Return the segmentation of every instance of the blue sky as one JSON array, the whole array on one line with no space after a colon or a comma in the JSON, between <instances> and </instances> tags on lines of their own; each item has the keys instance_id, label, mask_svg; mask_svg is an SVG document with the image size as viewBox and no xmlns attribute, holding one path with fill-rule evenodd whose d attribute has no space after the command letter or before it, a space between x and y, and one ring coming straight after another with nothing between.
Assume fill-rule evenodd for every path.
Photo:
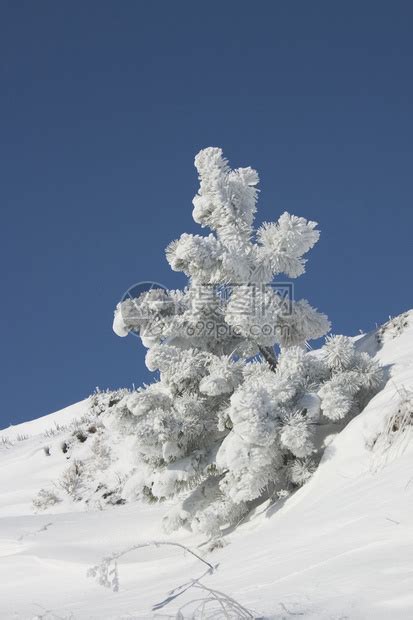
<instances>
[{"instance_id":1,"label":"blue sky","mask_svg":"<svg viewBox=\"0 0 413 620\"><path fill-rule=\"evenodd\" d=\"M234 167L252 165L260 172L261 188L258 221L274 220L285 210L319 221L322 239L309 256L308 273L296 282L296 293L329 315L335 333L351 334L367 329L413 306L411 285L412 247L413 40L411 36L413 5L409 2L355 2L305 1L248 3L244 1L172 2L101 1L65 2L44 1L2 1L0 8L1 219L0 256L2 270L1 357L3 386L0 427L37 417L86 397L97 385L103 388L136 385L149 378L143 364L144 350L136 338L119 339L111 331L113 308L128 286L141 280L154 280L173 287L182 286L185 278L171 272L164 258L164 246L183 232L199 231L191 218L191 200L198 186L192 158L201 147L221 145Z\"/></svg>"}]
</instances>

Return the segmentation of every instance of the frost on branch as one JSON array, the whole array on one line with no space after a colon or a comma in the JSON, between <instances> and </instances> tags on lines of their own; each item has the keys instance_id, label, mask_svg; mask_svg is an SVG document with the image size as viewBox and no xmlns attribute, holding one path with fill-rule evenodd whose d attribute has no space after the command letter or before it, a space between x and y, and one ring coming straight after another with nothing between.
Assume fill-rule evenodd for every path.
<instances>
[{"instance_id":1,"label":"frost on branch","mask_svg":"<svg viewBox=\"0 0 413 620\"><path fill-rule=\"evenodd\" d=\"M307 482L311 477L315 470L315 465L310 459L302 460L296 459L291 465L289 469L289 474L291 482L297 486L301 486Z\"/></svg>"},{"instance_id":2,"label":"frost on branch","mask_svg":"<svg viewBox=\"0 0 413 620\"><path fill-rule=\"evenodd\" d=\"M293 455L297 457L304 457L310 454L314 451L313 442L313 432L307 421L301 411L287 414L283 422L283 427L280 435L280 439L283 446L292 452Z\"/></svg>"},{"instance_id":3,"label":"frost on branch","mask_svg":"<svg viewBox=\"0 0 413 620\"><path fill-rule=\"evenodd\" d=\"M264 270L270 270L272 276L282 273L291 278L296 278L304 273L306 260L302 257L315 245L320 235L319 231L315 230L317 223L284 212L276 223L265 223L257 230L257 237L259 245L257 249L257 256Z\"/></svg>"},{"instance_id":4,"label":"frost on branch","mask_svg":"<svg viewBox=\"0 0 413 620\"><path fill-rule=\"evenodd\" d=\"M382 368L365 353L359 352L355 349L354 343L351 339L344 336L331 336L326 339L326 344L322 350L324 359L331 372L331 378L323 383L319 391L319 395L321 399L321 406L323 414L332 421L338 421L344 419L350 412L357 413L366 404L371 397L381 386L384 378Z\"/></svg>"}]
</instances>

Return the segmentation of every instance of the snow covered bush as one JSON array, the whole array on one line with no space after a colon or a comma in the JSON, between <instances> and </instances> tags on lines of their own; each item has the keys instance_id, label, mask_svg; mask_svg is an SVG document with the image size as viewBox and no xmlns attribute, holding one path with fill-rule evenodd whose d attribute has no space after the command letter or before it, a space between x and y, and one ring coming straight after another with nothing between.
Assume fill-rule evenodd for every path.
<instances>
[{"instance_id":1,"label":"snow covered bush","mask_svg":"<svg viewBox=\"0 0 413 620\"><path fill-rule=\"evenodd\" d=\"M401 455L409 444L413 431L413 393L403 387L397 390L398 394L398 400L393 410L389 411L379 432L366 441L373 452L373 469L378 469Z\"/></svg>"},{"instance_id":2,"label":"snow covered bush","mask_svg":"<svg viewBox=\"0 0 413 620\"><path fill-rule=\"evenodd\" d=\"M0 447L6 448L7 449L13 446L13 444L11 440L6 436L2 436L0 440Z\"/></svg>"},{"instance_id":3,"label":"snow covered bush","mask_svg":"<svg viewBox=\"0 0 413 620\"><path fill-rule=\"evenodd\" d=\"M167 519L166 527L170 529L184 525L216 536L224 525L237 522L254 502L305 482L314 470L312 456L317 454L315 435L322 415L335 422L358 410L380 384L382 372L366 354L357 353L351 340L340 336L329 338L320 356L306 352L307 340L321 338L331 329L327 317L313 309L306 300L296 301L283 294L275 279L280 273L292 279L304 273L307 253L319 239L319 233L314 222L284 212L275 223L265 223L255 231L253 224L256 210L258 175L252 168L231 169L219 148L206 148L195 157L195 165L199 173L200 188L193 201L195 222L212 230L208 236L184 234L166 248L166 257L172 269L187 274L188 286L182 291L153 289L117 305L113 330L122 337L133 331L147 348L146 363L150 371L159 372L159 381L123 396L111 409L106 422L118 431L135 437L137 461L136 495L144 500L155 501L176 496L180 501Z\"/></svg>"},{"instance_id":4,"label":"snow covered bush","mask_svg":"<svg viewBox=\"0 0 413 620\"><path fill-rule=\"evenodd\" d=\"M394 339L401 335L408 326L409 322L409 313L407 312L393 318L390 317L388 322L383 325L377 332L377 339L380 346L387 339Z\"/></svg>"},{"instance_id":5,"label":"snow covered bush","mask_svg":"<svg viewBox=\"0 0 413 620\"><path fill-rule=\"evenodd\" d=\"M73 498L74 501L79 501L81 498L80 493L82 488L84 471L84 465L82 461L78 460L74 460L70 465L63 473L58 483L59 487L68 495Z\"/></svg>"},{"instance_id":6,"label":"snow covered bush","mask_svg":"<svg viewBox=\"0 0 413 620\"><path fill-rule=\"evenodd\" d=\"M34 509L37 511L42 511L46 510L50 507L53 506L61 501L58 495L54 492L50 490L42 488L39 491L36 497L32 501Z\"/></svg>"},{"instance_id":7,"label":"snow covered bush","mask_svg":"<svg viewBox=\"0 0 413 620\"><path fill-rule=\"evenodd\" d=\"M51 428L45 430L43 434L44 437L48 439L49 438L54 437L64 432L67 428L67 426L61 425L55 422L53 427L49 427Z\"/></svg>"}]
</instances>

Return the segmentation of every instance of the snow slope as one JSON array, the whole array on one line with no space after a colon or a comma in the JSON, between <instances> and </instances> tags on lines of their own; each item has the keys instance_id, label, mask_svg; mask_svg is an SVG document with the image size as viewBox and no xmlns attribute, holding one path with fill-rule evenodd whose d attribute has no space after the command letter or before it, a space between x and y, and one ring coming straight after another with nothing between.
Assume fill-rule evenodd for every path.
<instances>
[{"instance_id":1,"label":"snow slope","mask_svg":"<svg viewBox=\"0 0 413 620\"><path fill-rule=\"evenodd\" d=\"M58 425L62 426L67 425L75 419L80 417L85 414L87 407L87 399L40 418L19 424L14 426L12 425L7 428L0 431L0 442L2 437L8 438L13 441L17 439L19 435L35 436L45 432L45 431Z\"/></svg>"},{"instance_id":2,"label":"snow slope","mask_svg":"<svg viewBox=\"0 0 413 620\"><path fill-rule=\"evenodd\" d=\"M413 481L411 427L394 432L390 439L382 439L390 415L397 412L404 388L413 390L413 314L412 310L403 321L408 326L398 330L391 323L381 336L381 347L376 333L358 338L357 346L375 355L386 368L389 376L386 386L348 426L332 440L315 475L302 489L289 499L261 507L227 537L228 545L207 554L203 539L184 531L169 537L162 532L161 521L166 505L127 504L103 511L69 512L62 506L52 514L33 514L31 500L45 482L55 479L63 466L61 456L44 457L44 431L55 423L65 424L85 412L84 402L42 419L1 431L0 437L9 436L13 445L5 443L0 449L0 619L54 618L95 619L141 619L173 617L184 603L202 597L203 593L193 587L157 610L152 606L164 602L171 590L201 576L206 568L199 560L175 547L164 546L139 549L119 560L120 591L116 593L102 587L86 576L87 569L106 555L151 540L174 541L187 545L219 568L203 577L201 584L227 594L252 611L254 616L278 619L298 616L305 619L397 620L413 618ZM189 605L183 617L194 617ZM31 435L28 439L17 441L18 434ZM226 618L222 612L204 617Z\"/></svg>"}]
</instances>

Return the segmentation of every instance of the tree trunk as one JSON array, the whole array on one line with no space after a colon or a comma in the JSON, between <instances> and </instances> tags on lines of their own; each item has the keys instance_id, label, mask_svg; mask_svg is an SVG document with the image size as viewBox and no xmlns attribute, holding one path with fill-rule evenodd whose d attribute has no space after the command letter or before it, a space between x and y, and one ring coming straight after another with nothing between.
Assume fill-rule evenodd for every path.
<instances>
[{"instance_id":1,"label":"tree trunk","mask_svg":"<svg viewBox=\"0 0 413 620\"><path fill-rule=\"evenodd\" d=\"M260 353L270 366L273 371L275 371L277 366L277 358L274 351L272 347L267 347L259 346L259 351Z\"/></svg>"}]
</instances>

